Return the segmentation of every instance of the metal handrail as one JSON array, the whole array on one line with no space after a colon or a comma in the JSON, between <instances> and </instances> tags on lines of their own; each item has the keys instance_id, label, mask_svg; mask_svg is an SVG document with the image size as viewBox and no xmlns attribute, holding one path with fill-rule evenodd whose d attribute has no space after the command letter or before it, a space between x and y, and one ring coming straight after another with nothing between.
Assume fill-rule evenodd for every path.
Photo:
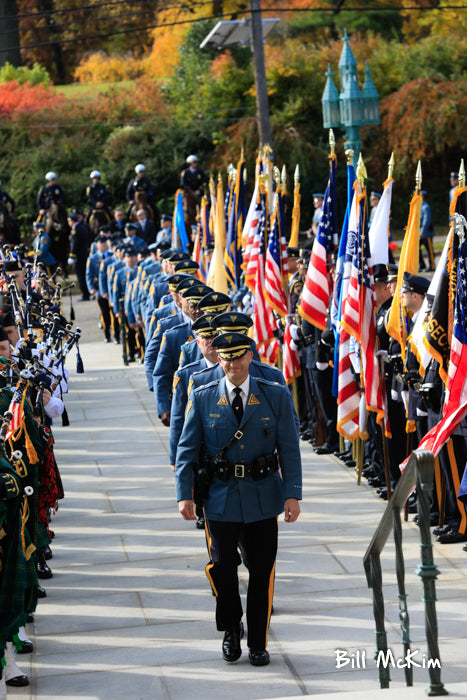
<instances>
[{"instance_id":1,"label":"metal handrail","mask_svg":"<svg viewBox=\"0 0 467 700\"><path fill-rule=\"evenodd\" d=\"M405 659L410 652L409 617L406 602L404 561L402 547L401 511L416 483L418 520L421 542L421 562L416 572L423 582L423 600L425 604L425 629L430 660L438 660L433 664L428 664L430 683L427 693L430 697L449 694L441 681L441 668L438 643L435 582L439 572L434 563L430 526L429 491L433 488L434 458L431 452L420 450L413 451L366 552L363 561L369 589L373 588L373 607L376 626L377 659L388 658L387 637L384 624L384 604L382 574L380 556L388 538L393 530L396 550L396 571L399 595L399 614ZM380 688L389 688L390 677L388 664L378 663ZM407 686L413 686L413 677L411 664L405 664L405 676Z\"/></svg>"}]
</instances>

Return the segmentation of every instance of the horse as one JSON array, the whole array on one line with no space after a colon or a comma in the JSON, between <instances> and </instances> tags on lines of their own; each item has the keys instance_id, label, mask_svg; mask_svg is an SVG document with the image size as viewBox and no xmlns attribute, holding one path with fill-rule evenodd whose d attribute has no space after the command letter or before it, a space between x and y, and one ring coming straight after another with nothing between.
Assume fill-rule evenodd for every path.
<instances>
[{"instance_id":1,"label":"horse","mask_svg":"<svg viewBox=\"0 0 467 700\"><path fill-rule=\"evenodd\" d=\"M88 219L88 225L91 231L93 240L98 235L101 228L111 222L111 217L107 210L103 208L97 208L92 210Z\"/></svg>"},{"instance_id":2,"label":"horse","mask_svg":"<svg viewBox=\"0 0 467 700\"><path fill-rule=\"evenodd\" d=\"M45 230L49 237L50 241L50 251L56 259L63 270L67 270L67 263L69 252L69 240L70 230L67 219L68 215L65 206L59 202L53 202L47 211L45 217Z\"/></svg>"},{"instance_id":3,"label":"horse","mask_svg":"<svg viewBox=\"0 0 467 700\"><path fill-rule=\"evenodd\" d=\"M153 221L155 226L156 231L158 231L160 227L160 214L158 208L149 204L147 198L147 193L144 191L136 191L134 201L130 206L127 213L128 220L133 223L137 223L136 212L140 209L145 209L147 213L147 218Z\"/></svg>"},{"instance_id":4,"label":"horse","mask_svg":"<svg viewBox=\"0 0 467 700\"><path fill-rule=\"evenodd\" d=\"M17 223L11 215L8 208L4 202L0 201L0 241L2 241L13 244L17 244L21 243L19 228Z\"/></svg>"}]
</instances>

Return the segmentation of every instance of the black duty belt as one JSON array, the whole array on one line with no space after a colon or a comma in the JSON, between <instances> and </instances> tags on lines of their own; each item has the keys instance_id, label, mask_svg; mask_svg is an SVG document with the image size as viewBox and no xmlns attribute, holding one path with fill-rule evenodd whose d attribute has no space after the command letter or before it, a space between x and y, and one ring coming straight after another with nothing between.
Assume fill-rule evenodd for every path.
<instances>
[{"instance_id":1,"label":"black duty belt","mask_svg":"<svg viewBox=\"0 0 467 700\"><path fill-rule=\"evenodd\" d=\"M278 471L278 466L277 455L275 454L261 456L257 458L251 463L240 462L232 463L227 460L220 460L215 466L215 473L217 477L224 481L228 481L231 477L242 478L249 476L255 480L265 479L271 474Z\"/></svg>"}]
</instances>

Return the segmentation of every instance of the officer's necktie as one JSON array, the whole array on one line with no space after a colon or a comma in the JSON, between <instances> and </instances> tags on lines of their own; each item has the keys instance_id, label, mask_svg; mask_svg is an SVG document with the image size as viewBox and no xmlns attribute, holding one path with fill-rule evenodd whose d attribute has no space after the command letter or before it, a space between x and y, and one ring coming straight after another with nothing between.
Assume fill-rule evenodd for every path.
<instances>
[{"instance_id":1,"label":"officer's necktie","mask_svg":"<svg viewBox=\"0 0 467 700\"><path fill-rule=\"evenodd\" d=\"M242 391L240 387L235 387L234 390L235 396L232 402L232 406L239 425L241 421L243 416L243 402L241 396L241 391Z\"/></svg>"}]
</instances>

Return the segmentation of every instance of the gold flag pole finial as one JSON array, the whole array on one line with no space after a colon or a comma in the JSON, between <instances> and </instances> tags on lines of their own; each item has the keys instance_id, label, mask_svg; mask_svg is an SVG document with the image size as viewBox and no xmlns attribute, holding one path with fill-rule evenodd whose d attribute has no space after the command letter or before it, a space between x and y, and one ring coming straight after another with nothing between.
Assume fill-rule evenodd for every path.
<instances>
[{"instance_id":1,"label":"gold flag pole finial","mask_svg":"<svg viewBox=\"0 0 467 700\"><path fill-rule=\"evenodd\" d=\"M287 173L285 163L282 168L281 175L281 183L286 189L287 179Z\"/></svg>"},{"instance_id":2,"label":"gold flag pole finial","mask_svg":"<svg viewBox=\"0 0 467 700\"><path fill-rule=\"evenodd\" d=\"M263 153L266 160L270 160L270 157L272 153L272 149L270 145L268 144L266 144L263 149Z\"/></svg>"},{"instance_id":3,"label":"gold flag pole finial","mask_svg":"<svg viewBox=\"0 0 467 700\"><path fill-rule=\"evenodd\" d=\"M353 161L354 153L353 149L347 149L345 152L346 159L347 165L352 165Z\"/></svg>"},{"instance_id":4,"label":"gold flag pole finial","mask_svg":"<svg viewBox=\"0 0 467 700\"><path fill-rule=\"evenodd\" d=\"M244 159L244 148L243 143L241 147L241 151L240 160L243 161Z\"/></svg>"},{"instance_id":5,"label":"gold flag pole finial","mask_svg":"<svg viewBox=\"0 0 467 700\"><path fill-rule=\"evenodd\" d=\"M275 184L276 182L276 187L279 187L281 182L281 176L280 171L278 167L274 166L273 169L273 177Z\"/></svg>"},{"instance_id":6,"label":"gold flag pole finial","mask_svg":"<svg viewBox=\"0 0 467 700\"><path fill-rule=\"evenodd\" d=\"M299 166L297 163L294 173L294 183L297 184L300 182L300 175Z\"/></svg>"},{"instance_id":7,"label":"gold flag pole finial","mask_svg":"<svg viewBox=\"0 0 467 700\"><path fill-rule=\"evenodd\" d=\"M465 188L466 180L466 174L464 164L464 159L461 159L461 162L458 175L459 175L459 186L463 188L464 186Z\"/></svg>"},{"instance_id":8,"label":"gold flag pole finial","mask_svg":"<svg viewBox=\"0 0 467 700\"><path fill-rule=\"evenodd\" d=\"M329 138L330 154L331 156L335 156L335 138L334 134L333 129L329 129Z\"/></svg>"},{"instance_id":9,"label":"gold flag pole finial","mask_svg":"<svg viewBox=\"0 0 467 700\"><path fill-rule=\"evenodd\" d=\"M421 161L419 160L418 162L416 174L415 178L417 195L418 194L419 194L421 189L422 181L422 176Z\"/></svg>"},{"instance_id":10,"label":"gold flag pole finial","mask_svg":"<svg viewBox=\"0 0 467 700\"><path fill-rule=\"evenodd\" d=\"M388 177L387 179L389 180L393 178L393 174L395 163L394 152L392 152L391 155L390 159L388 163Z\"/></svg>"},{"instance_id":11,"label":"gold flag pole finial","mask_svg":"<svg viewBox=\"0 0 467 700\"><path fill-rule=\"evenodd\" d=\"M217 177L217 181L220 182L222 182L222 176L221 172L219 172Z\"/></svg>"},{"instance_id":12,"label":"gold flag pole finial","mask_svg":"<svg viewBox=\"0 0 467 700\"><path fill-rule=\"evenodd\" d=\"M367 178L367 173L365 165L362 156L360 152L357 166L357 170L356 174L362 188L365 186L365 182Z\"/></svg>"}]
</instances>

